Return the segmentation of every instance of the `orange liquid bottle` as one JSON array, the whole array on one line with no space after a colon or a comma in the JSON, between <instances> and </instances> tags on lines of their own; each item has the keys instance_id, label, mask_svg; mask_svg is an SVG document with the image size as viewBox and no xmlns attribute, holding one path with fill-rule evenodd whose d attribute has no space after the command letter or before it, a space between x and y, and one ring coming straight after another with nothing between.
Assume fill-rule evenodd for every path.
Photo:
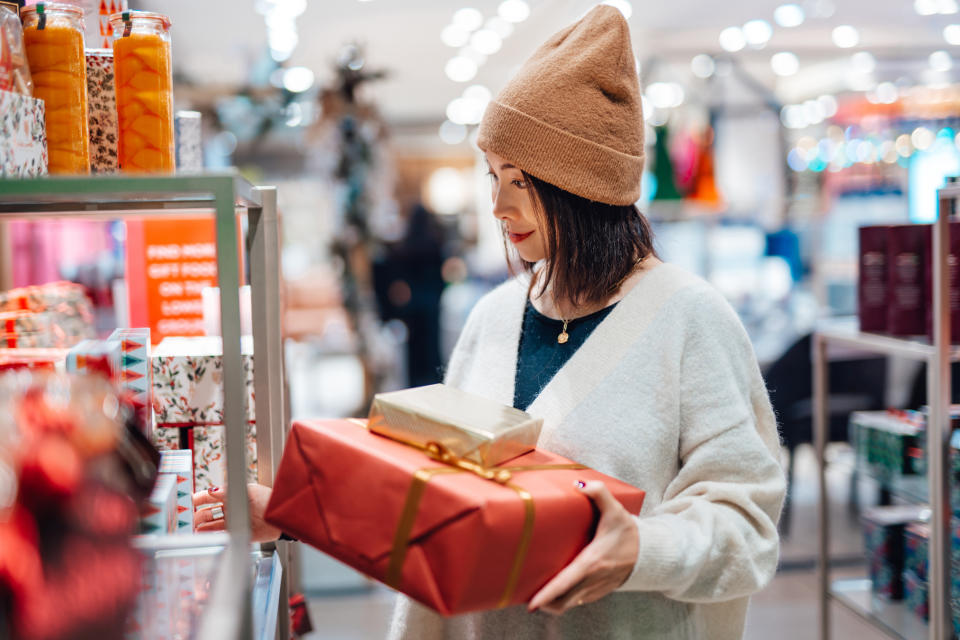
<instances>
[{"instance_id":1,"label":"orange liquid bottle","mask_svg":"<svg viewBox=\"0 0 960 640\"><path fill-rule=\"evenodd\" d=\"M168 18L159 14L140 11L129 11L111 16L111 25L116 38L113 44L119 132L118 147L118 158L121 171L136 173L172 173L175 168L172 69Z\"/></svg>"},{"instance_id":2,"label":"orange liquid bottle","mask_svg":"<svg viewBox=\"0 0 960 640\"><path fill-rule=\"evenodd\" d=\"M89 137L88 132L86 70L84 54L84 31L82 10L74 6L60 3L39 3L22 10L22 17L24 24L24 44L34 84L34 97L44 100L49 165L49 174L89 174Z\"/></svg>"}]
</instances>

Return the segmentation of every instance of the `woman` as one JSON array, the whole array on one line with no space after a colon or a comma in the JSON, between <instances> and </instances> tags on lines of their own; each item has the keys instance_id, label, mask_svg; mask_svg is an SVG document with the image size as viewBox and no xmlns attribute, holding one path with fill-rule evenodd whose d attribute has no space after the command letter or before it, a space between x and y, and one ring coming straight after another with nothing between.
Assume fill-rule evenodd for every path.
<instances>
[{"instance_id":1,"label":"woman","mask_svg":"<svg viewBox=\"0 0 960 640\"><path fill-rule=\"evenodd\" d=\"M657 259L648 225L636 208L643 165L643 122L639 89L627 23L616 9L601 5L545 43L487 108L477 140L490 168L494 213L528 273L505 283L482 299L472 312L452 356L445 381L453 386L525 409L545 420L538 445L646 490L646 500L639 518L630 515L599 482L581 486L601 512L596 538L525 606L445 619L401 595L394 617L391 638L593 638L734 639L742 637L748 597L772 579L778 558L777 522L785 489L774 417L749 340L731 307L705 282Z\"/></svg>"}]
</instances>

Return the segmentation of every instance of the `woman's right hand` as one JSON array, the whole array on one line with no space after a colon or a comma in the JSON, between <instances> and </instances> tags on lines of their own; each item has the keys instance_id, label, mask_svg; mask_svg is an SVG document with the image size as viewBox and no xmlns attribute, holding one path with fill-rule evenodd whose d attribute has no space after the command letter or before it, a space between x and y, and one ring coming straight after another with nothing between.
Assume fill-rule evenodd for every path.
<instances>
[{"instance_id":1,"label":"woman's right hand","mask_svg":"<svg viewBox=\"0 0 960 640\"><path fill-rule=\"evenodd\" d=\"M193 494L195 532L221 531L226 529L226 513L227 489L216 487ZM280 537L281 531L264 520L264 514L272 492L271 488L263 485L252 483L247 485L247 491L251 525L251 542L267 542L276 540Z\"/></svg>"}]
</instances>

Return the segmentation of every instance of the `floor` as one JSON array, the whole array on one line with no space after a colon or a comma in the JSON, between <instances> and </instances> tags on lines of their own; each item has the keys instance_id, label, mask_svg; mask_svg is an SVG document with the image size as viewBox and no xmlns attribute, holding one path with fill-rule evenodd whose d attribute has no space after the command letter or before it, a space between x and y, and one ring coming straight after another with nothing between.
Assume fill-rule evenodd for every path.
<instances>
[{"instance_id":1,"label":"floor","mask_svg":"<svg viewBox=\"0 0 960 640\"><path fill-rule=\"evenodd\" d=\"M818 621L816 579L813 564L816 554L817 535L816 496L816 469L812 449L802 447L797 454L792 530L782 541L781 569L768 587L752 598L745 640L811 640L817 637ZM314 595L309 601L311 616L316 631L306 637L312 640L363 640L384 638L387 632L393 600L392 592L381 586L363 587L364 581L354 579L352 593ZM849 508L849 475L846 465L850 452L842 447L829 453L836 461L827 477L831 496L832 552L847 565L855 564L863 556L859 524ZM887 637L845 608L834 604L831 608L832 637L838 640L879 640ZM872 488L860 482L860 497L863 505L869 501ZM838 571L862 575L862 568L852 566Z\"/></svg>"}]
</instances>

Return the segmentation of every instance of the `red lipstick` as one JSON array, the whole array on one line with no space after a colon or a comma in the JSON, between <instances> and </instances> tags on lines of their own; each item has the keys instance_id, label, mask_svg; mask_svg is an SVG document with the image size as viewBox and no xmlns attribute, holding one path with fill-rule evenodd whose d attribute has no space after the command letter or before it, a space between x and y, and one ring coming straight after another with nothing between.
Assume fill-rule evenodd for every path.
<instances>
[{"instance_id":1,"label":"red lipstick","mask_svg":"<svg viewBox=\"0 0 960 640\"><path fill-rule=\"evenodd\" d=\"M520 243L531 235L532 235L533 231L520 234L516 233L508 233L508 236L511 242L515 244Z\"/></svg>"}]
</instances>

